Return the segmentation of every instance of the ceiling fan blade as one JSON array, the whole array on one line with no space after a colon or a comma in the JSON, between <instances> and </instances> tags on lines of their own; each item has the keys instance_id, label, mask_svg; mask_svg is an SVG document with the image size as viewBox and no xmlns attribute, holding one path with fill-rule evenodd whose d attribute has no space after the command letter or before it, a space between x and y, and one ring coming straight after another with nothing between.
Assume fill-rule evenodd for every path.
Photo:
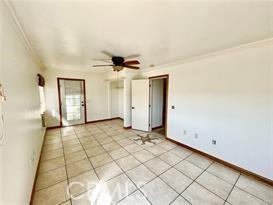
<instances>
[{"instance_id":1,"label":"ceiling fan blade","mask_svg":"<svg viewBox=\"0 0 273 205\"><path fill-rule=\"evenodd\" d=\"M111 64L109 65L93 65L93 67L98 67L111 66L115 66Z\"/></svg>"},{"instance_id":2,"label":"ceiling fan blade","mask_svg":"<svg viewBox=\"0 0 273 205\"><path fill-rule=\"evenodd\" d=\"M136 58L140 57L140 54L133 54L135 55L130 55L123 58L127 59Z\"/></svg>"},{"instance_id":3,"label":"ceiling fan blade","mask_svg":"<svg viewBox=\"0 0 273 205\"><path fill-rule=\"evenodd\" d=\"M126 61L125 60L124 65L135 65L140 64L140 62L136 60L131 60L133 61Z\"/></svg>"},{"instance_id":4,"label":"ceiling fan blade","mask_svg":"<svg viewBox=\"0 0 273 205\"><path fill-rule=\"evenodd\" d=\"M102 53L112 58L114 55L107 51L101 51Z\"/></svg>"},{"instance_id":5,"label":"ceiling fan blade","mask_svg":"<svg viewBox=\"0 0 273 205\"><path fill-rule=\"evenodd\" d=\"M112 60L110 59L93 59L93 61L100 61L108 63L112 63Z\"/></svg>"},{"instance_id":6,"label":"ceiling fan blade","mask_svg":"<svg viewBox=\"0 0 273 205\"><path fill-rule=\"evenodd\" d=\"M139 69L139 67L135 66L125 65L124 67L132 69Z\"/></svg>"}]
</instances>

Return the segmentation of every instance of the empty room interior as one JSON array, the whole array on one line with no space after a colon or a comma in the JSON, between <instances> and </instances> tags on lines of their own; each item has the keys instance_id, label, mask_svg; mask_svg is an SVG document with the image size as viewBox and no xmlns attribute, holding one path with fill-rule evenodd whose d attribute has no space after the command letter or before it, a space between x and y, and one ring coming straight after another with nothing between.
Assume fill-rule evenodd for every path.
<instances>
[{"instance_id":1,"label":"empty room interior","mask_svg":"<svg viewBox=\"0 0 273 205\"><path fill-rule=\"evenodd\" d=\"M267 0L111 0L1 0L0 7L0 204L9 205L203 205L273 205L273 0Z\"/></svg>"}]
</instances>

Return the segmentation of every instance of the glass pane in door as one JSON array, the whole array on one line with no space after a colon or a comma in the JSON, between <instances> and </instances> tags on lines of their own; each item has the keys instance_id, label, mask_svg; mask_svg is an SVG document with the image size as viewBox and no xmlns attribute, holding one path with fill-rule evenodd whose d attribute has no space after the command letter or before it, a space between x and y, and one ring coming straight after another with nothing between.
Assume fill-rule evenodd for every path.
<instances>
[{"instance_id":1,"label":"glass pane in door","mask_svg":"<svg viewBox=\"0 0 273 205\"><path fill-rule=\"evenodd\" d=\"M81 95L80 95L74 91L73 92L70 88L66 88L65 91L67 93L71 93L66 95L65 94L66 115L66 119L69 121L76 120L80 120L81 118Z\"/></svg>"}]
</instances>

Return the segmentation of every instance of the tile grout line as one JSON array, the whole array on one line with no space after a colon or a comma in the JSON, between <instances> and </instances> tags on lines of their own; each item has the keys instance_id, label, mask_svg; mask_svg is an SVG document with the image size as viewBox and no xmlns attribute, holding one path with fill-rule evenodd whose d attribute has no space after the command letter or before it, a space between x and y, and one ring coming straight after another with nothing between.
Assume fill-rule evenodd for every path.
<instances>
[{"instance_id":1,"label":"tile grout line","mask_svg":"<svg viewBox=\"0 0 273 205\"><path fill-rule=\"evenodd\" d=\"M140 164L132 169L126 170L126 172L131 170L141 165L145 166L148 170L155 174L156 177L155 177L140 187L140 188L147 184L158 177L173 190L177 193L180 194L177 192L172 187L159 177L159 176L161 175L172 168L176 169L178 171L187 177L189 177L175 168L174 166L181 162L193 154L194 153L192 153L183 159L182 159L178 156L181 160L177 163L172 166L167 163L167 164L171 167L160 174L159 175L155 173L143 164L153 159L158 158L161 160L159 157L159 156L171 151L172 150L176 148L177 146L173 148L168 150L165 148L163 148L165 150L166 151L160 154L161 155L156 155L150 152L147 148L155 146L153 144L152 146L146 147L141 150L140 150L136 152L130 153L128 154L133 156ZM144 162L141 162L132 154L142 151L145 150L152 154L154 156L153 158L148 160ZM113 160L114 161L111 161L116 163L114 159L111 156L108 151L104 149L103 144L102 144L99 142L100 145ZM138 146L142 146L136 142L132 140L132 142L138 145ZM118 175L116 176L111 178L111 179L107 180L108 181L116 177L120 175ZM122 168L118 165L120 169L124 172ZM177 156L174 152L173 154L176 156ZM161 143L160 141L156 146L157 145ZM110 137L112 136L106 135ZM166 163L164 160L162 161ZM129 155L125 156L126 157ZM91 161L90 163L92 164ZM95 167L94 170L95 172ZM126 138L128 138L127 136ZM161 147L162 149L162 147L159 145ZM98 156L97 154L96 156ZM107 164L109 163L105 163ZM101 166L104 166L105 164L104 165ZM101 167L100 165L99 167ZM84 150L84 147L83 148Z\"/></svg>"},{"instance_id":2,"label":"tile grout line","mask_svg":"<svg viewBox=\"0 0 273 205\"><path fill-rule=\"evenodd\" d=\"M193 153L191 154L180 161L172 166L168 169L156 177L159 177L162 181L170 187L177 193L178 193L178 194L177 198L176 196L174 200L170 202L170 204L173 203L180 195L183 199L185 197L181 196L181 193L185 191L190 185L189 186L185 186L187 187L180 193L175 190L167 183L162 179L160 177L160 175L164 174L164 173L173 168L174 169L191 180L192 180L192 181L191 185L194 181L194 180L186 175L184 173L177 169L176 168L175 166L185 160L186 160L186 158L190 157ZM185 200L187 201L191 204L186 198Z\"/></svg>"},{"instance_id":3,"label":"tile grout line","mask_svg":"<svg viewBox=\"0 0 273 205\"><path fill-rule=\"evenodd\" d=\"M84 151L88 161L89 161L90 164L98 180L100 180L98 174L96 172L95 168L91 162L82 143L79 138L76 132L75 131L76 136L78 139L83 150L79 150L82 151ZM91 188L89 189L88 187L88 189L76 195L74 198L86 193L91 190L95 188ZM93 136L88 129L87 128L87 132L89 132L91 136ZM84 173L79 173L81 174L79 174L75 176L72 177L76 177ZM72 205L72 199L70 195L70 201ZM85 160L86 159L83 159L79 161ZM74 163L76 163L75 161ZM73 164L72 162L71 164ZM83 172L85 173L87 172Z\"/></svg>"},{"instance_id":4,"label":"tile grout line","mask_svg":"<svg viewBox=\"0 0 273 205\"><path fill-rule=\"evenodd\" d=\"M255 198L260 200L269 205L273 205L269 202L268 202L265 200L247 191L242 189L243 188L237 187L235 184L236 188L237 188L246 193L254 197Z\"/></svg>"},{"instance_id":5,"label":"tile grout line","mask_svg":"<svg viewBox=\"0 0 273 205\"><path fill-rule=\"evenodd\" d=\"M88 160L90 164L93 169L93 170L96 175L99 181L99 177L97 173L96 172L95 168L91 162L89 157L88 156L86 151L83 146L81 141L79 140L84 152L85 152L85 154L87 158L87 160ZM78 139L79 139L77 133L76 135ZM78 175L76 176L78 176L82 174L84 173L82 173Z\"/></svg>"},{"instance_id":6,"label":"tile grout line","mask_svg":"<svg viewBox=\"0 0 273 205\"><path fill-rule=\"evenodd\" d=\"M61 147L63 148L63 153L64 157L65 167L67 178L67 184L68 186L66 190L68 192L69 196L69 200L72 205L71 196L69 185L69 180L67 170L66 157L64 151L64 146ZM62 137L61 135L62 141L62 145L63 145L63 135ZM61 134L62 135L62 131Z\"/></svg>"},{"instance_id":7,"label":"tile grout line","mask_svg":"<svg viewBox=\"0 0 273 205\"><path fill-rule=\"evenodd\" d=\"M74 146L76 146L81 145L83 149L88 150L86 149L90 149L94 147L96 147L94 146L85 148L83 145L84 144L80 139L85 137L78 137L78 135L75 131L75 134L70 134L76 136L76 138L81 142L77 143L67 146L50 150L42 153L47 153L47 152L59 150L67 148ZM117 140L112 137L108 135L107 136L111 138L117 143L122 147L120 148L124 148L124 146L119 144L118 142L119 140ZM60 155L59 157L55 157L50 159L43 160L42 162L43 162L55 159L61 157ZM132 141L131 145L132 143L133 145L134 141L130 139L130 138L123 135L124 138L120 140L126 139L128 139ZM73 154L71 153L76 153L81 151L83 150L78 150L73 152L65 154L66 155ZM84 136L89 139L89 137L94 137L97 142L98 140L90 133L91 136ZM98 142L100 144L96 146L102 146L106 144L113 143L111 142L108 143L102 144ZM76 139L69 139L71 140L67 140L67 141L74 140ZM142 148L148 151L150 151L145 148ZM112 151L117 150L115 149L111 150L109 151ZM61 140L62 142L62 137L60 134ZM55 143L52 144L58 144L59 142ZM135 143L138 145L140 144ZM107 134L106 132L105 134ZM68 136L70 136L69 134ZM131 136L133 136L132 134ZM129 143L128 145L130 145ZM119 149L118 147L117 149Z\"/></svg>"},{"instance_id":8,"label":"tile grout line","mask_svg":"<svg viewBox=\"0 0 273 205\"><path fill-rule=\"evenodd\" d=\"M40 189L35 190L35 192L36 192L46 189L50 187L58 184L63 182L67 180L68 179L63 179L65 180L58 181L58 182L48 186L44 187ZM41 173L38 173L38 177L41 175L45 174L51 171L55 171L56 170L64 167L66 171L65 165L58 167L54 169L48 170ZM43 155L44 153L44 151L42 151L40 155ZM64 156L59 156L61 157L56 157L59 158L64 158ZM59 148L57 149L61 149L63 148ZM44 161L40 162L43 163L43 162ZM62 137L61 140L62 142ZM48 152L47 150L46 152ZM56 159L55 157L54 159Z\"/></svg>"},{"instance_id":9,"label":"tile grout line","mask_svg":"<svg viewBox=\"0 0 273 205\"><path fill-rule=\"evenodd\" d=\"M199 175L198 176L194 181L196 183L201 186L205 189L211 193L215 195L224 201L225 204L226 200L220 196L209 189L203 185L196 181L200 176L206 172L208 172L210 175L211 173L206 170L211 166L213 166L211 165L215 162L213 162L203 171L205 172L203 172ZM219 176L218 179L221 179L223 182L223 179L219 178ZM212 174L214 176L217 177L217 176L216 176ZM232 185L229 183L228 183L228 184Z\"/></svg>"},{"instance_id":10,"label":"tile grout line","mask_svg":"<svg viewBox=\"0 0 273 205\"><path fill-rule=\"evenodd\" d=\"M240 177L244 175L241 173L240 174L235 183L232 189L232 191L235 187L248 194L256 198L257 199L258 199L269 205L271 205L270 202L267 201L249 192L237 186L236 185L236 184L239 180ZM228 200L227 202L229 203Z\"/></svg>"},{"instance_id":11,"label":"tile grout line","mask_svg":"<svg viewBox=\"0 0 273 205\"><path fill-rule=\"evenodd\" d=\"M152 204L146 196L138 187L137 185L136 187L136 185L127 174L124 170L123 172L123 170L119 165L119 164L115 162L115 161L110 154L109 155L112 159L122 171L123 173L121 175L123 174L125 174L126 177L133 183L136 188L136 190L128 195L124 197L116 202L117 203L123 200L135 192L139 190L147 200L150 204ZM112 179L117 177L117 176L115 177L112 178ZM118 177L119 175L120 176L119 174Z\"/></svg>"},{"instance_id":12,"label":"tile grout line","mask_svg":"<svg viewBox=\"0 0 273 205\"><path fill-rule=\"evenodd\" d=\"M216 196L221 199L225 202L225 199L221 196L216 193L215 193L211 190L206 187L200 183L196 181L194 182L208 191L212 193ZM198 179L200 177L199 175Z\"/></svg>"},{"instance_id":13,"label":"tile grout line","mask_svg":"<svg viewBox=\"0 0 273 205\"><path fill-rule=\"evenodd\" d=\"M148 202L152 205L151 201L150 201L146 195L141 189L141 187L145 186L144 185L140 187L138 187L135 183L130 177L127 173L127 172L136 168L142 165L144 166L144 164L136 158L133 154L133 153L130 153L129 151L129 155L130 155L136 160L140 163L139 165L131 169L124 171L124 173L128 178L135 186L137 188L135 192L138 191L143 195ZM118 201L119 202L123 200L132 194L134 193L131 193L131 194ZM137 144L136 142L132 140L133 143ZM145 147L144 149L139 151L139 152L145 150ZM151 180L153 180L157 177L155 177ZM117 162L118 166L120 165ZM155 156L154 153L153 155ZM121 166L120 168L122 169ZM147 149L146 151L148 151ZM135 153L137 152L133 152ZM152 159L154 159L153 157ZM147 184L146 182L145 184Z\"/></svg>"},{"instance_id":14,"label":"tile grout line","mask_svg":"<svg viewBox=\"0 0 273 205\"><path fill-rule=\"evenodd\" d=\"M178 195L181 196L184 198L182 195L182 193L184 193L196 180L198 178L212 165L212 163L205 169L203 169L203 170L189 185ZM185 199L188 201L186 198ZM174 202L173 200L172 202Z\"/></svg>"},{"instance_id":15,"label":"tile grout line","mask_svg":"<svg viewBox=\"0 0 273 205\"><path fill-rule=\"evenodd\" d=\"M157 178L158 178L165 184L174 191L178 194L179 197L179 193L175 190L172 187L159 177L161 175L166 172L172 168L173 167L168 164L170 167L166 170L158 175L159 174L157 174L144 164L145 163L159 157L160 156L156 156L151 159L148 160L144 162L141 162L132 154L131 154L136 160L140 162L140 163L141 164L136 167L138 167L142 165L146 168L152 173L156 176L154 177L150 180L144 184L140 187L139 186L139 190L146 185ZM165 152L161 154L163 154L167 152L168 152L168 150ZM179 162L177 163L180 163L182 161L184 161L182 160ZM166 162L162 160L164 162L167 164ZM160 157L159 159L161 160ZM129 171L128 169L127 171Z\"/></svg>"},{"instance_id":16,"label":"tile grout line","mask_svg":"<svg viewBox=\"0 0 273 205\"><path fill-rule=\"evenodd\" d=\"M224 182L228 184L233 186L235 185L237 181L233 184L230 182L229 182L209 171L208 172L208 168L215 163L215 161L211 161L213 162L209 165L209 167L207 167L205 171ZM201 175L198 175L198 176L194 181L201 186L206 189L210 192L222 199L225 200L225 199L220 196L212 191L208 189L208 188L196 181L196 179L200 177L203 173L202 171ZM187 160L187 158L194 154L196 154L196 152L193 152L193 153L181 161L179 163L185 160L195 166L203 170L205 169ZM175 169L183 174L188 177L187 175L186 175L175 167L173 168ZM256 195L250 194L253 196L260 199L261 198L254 196ZM240 177L241 173L239 172L238 172ZM243 191L247 192L244 190L243 190ZM261 200L265 201L262 199L261 199ZM238 178L239 180L239 177Z\"/></svg>"},{"instance_id":17,"label":"tile grout line","mask_svg":"<svg viewBox=\"0 0 273 205\"><path fill-rule=\"evenodd\" d=\"M61 168L65 166L65 164L60 166L59 166L55 168L48 170L45 171L39 174L40 176L40 174L44 174L50 172L51 171L55 171L57 169ZM60 156L62 157L58 157L60 158L64 158L64 156ZM56 158L55 157L55 159L56 159Z\"/></svg>"},{"instance_id":18,"label":"tile grout line","mask_svg":"<svg viewBox=\"0 0 273 205\"><path fill-rule=\"evenodd\" d=\"M175 190L172 187L159 177L161 175L167 171L172 168L179 163L187 158L193 154L194 153L192 153L183 159L182 159L179 157L181 160L177 163L172 166L167 163L167 164L171 167L160 174L159 175L155 173L147 167L146 167L144 163L156 158L163 154L168 152L177 147L176 145L174 148L168 150L164 148L162 148L166 151L160 154L160 155L156 155L152 153L148 150L146 150L146 147L141 150L131 153L128 154L133 156L140 164L137 166L129 170L124 171L116 162L111 156L109 153L109 152L113 150L107 151L103 146L103 144L99 143L106 152L113 160L112 162L115 162L126 176L135 184L126 173L127 172L141 165L145 166L148 170L155 174L155 177L154 177L139 188L136 186L139 191L146 197L140 188L154 180L154 179L159 178L169 187L179 195L179 193ZM152 154L154 157L144 162L141 162L132 154L142 151L145 150ZM123 173L121 173L107 180L108 181L119 176L123 174ZM132 140L132 142L136 144L141 147L138 143ZM106 133L111 139L112 137ZM159 143L155 145L157 145L161 143L160 141ZM150 146L148 147L154 147L152 146L154 145ZM166 163L163 159L162 161ZM184 173L181 174L185 175L187 177ZM146 199L150 202L148 199L148 198ZM179 170L176 171L178 171L181 173ZM174 155L178 156L175 154L174 154ZM125 137L128 138L130 137ZM161 160L160 157L159 159ZM123 146L122 148L124 148ZM111 163L110 161L109 163ZM106 164L108 164L107 162ZM103 164L102 166L104 166Z\"/></svg>"},{"instance_id":19,"label":"tile grout line","mask_svg":"<svg viewBox=\"0 0 273 205\"><path fill-rule=\"evenodd\" d=\"M161 159L160 156L166 153L170 152L175 155L176 156L180 157L174 153L170 151L176 148L176 147L173 148L162 153L158 155L148 150L149 147L144 147L141 151L145 150L155 156L153 158L142 163L142 162L137 166L131 169L127 170L126 171L122 169L116 161L123 158L127 157L131 155L132 157L138 161L139 161L133 154L137 152L130 153L127 155L123 157L116 159L115 159L108 153L117 149L111 150L107 151L100 142L98 142L99 144L106 152L112 159L122 171L122 173L121 174L111 178L108 181L124 173L130 180L134 185L134 183L126 173L126 172L131 170L141 165L144 165L147 169L153 173L155 173L148 168L149 167L146 167L144 163L153 159L158 158L166 163L171 167L158 175L156 173L155 178L145 184L149 183L156 178L160 178L163 182L169 186L166 182L161 179L160 176L161 175L172 168L176 169L178 171L184 175L188 177L188 176L183 173L175 168L175 166L185 160L194 165L195 166L200 167L196 165L185 159L194 154L195 152L192 153L192 154L185 158L181 160L172 166L168 163ZM184 198L186 200L182 195L182 194L190 185L195 182L206 189L207 190L217 196L219 196L218 195L208 189L201 184L200 184L196 181L211 165L215 163L214 160L203 172L194 179L192 183L183 190L174 200L174 201L180 196ZM95 172L96 173L95 169L88 156L86 152L86 150L83 146L78 135L80 133L84 133L82 132L77 133L74 128L74 132L80 142L79 144L82 146L83 150L85 153ZM117 141L120 141L113 138L110 136L109 132L105 132L105 131L98 127L98 129L102 130L102 133L104 133L108 136L105 137L109 137L116 143L117 143L121 146L118 149L123 148L124 150L124 146L119 144ZM62 147L51 150L49 150L45 152L42 153L44 153L60 149L62 149L63 153L64 161L66 155L64 152L64 146L63 139L62 142ZM140 146L142 146L133 141L130 137L134 135L129 136L125 136L119 129L114 129L120 131L116 131L126 138L132 140L132 144L134 143ZM225 203L228 199L235 186L241 175L239 171L239 176L233 186L229 194L224 202ZM241 190L251 195L256 198L268 203L268 202L246 191L241 189L238 187ZM118 201L120 201L134 193L138 190L142 193L140 189L142 187L138 188L133 192L127 196ZM230 184L232 183L230 183L208 171L208 173ZM91 133L90 132L89 127L85 128L84 128L93 137L97 140L95 136ZM65 160L65 164L64 166L66 170L67 178L68 182L69 180L67 170L67 165ZM63 166L41 173L43 174L57 169L63 167ZM54 158L42 161L43 162L58 158L57 156L56 158ZM75 146L79 143L67 146L68 147ZM80 151L76 151L68 154L72 154L78 152ZM58 142L56 143L49 144L49 146L53 144L58 144ZM76 163L79 162L77 161L70 164ZM91 150L94 147L90 147ZM63 137L61 134L61 140L62 138ZM52 135L54 134L50 135L48 136L54 136ZM82 160L78 160L80 161L84 160L83 158ZM113 135L116 136L118 135ZM104 143L107 144L109 143ZM174 191L177 193L175 190Z\"/></svg>"},{"instance_id":20,"label":"tile grout line","mask_svg":"<svg viewBox=\"0 0 273 205\"><path fill-rule=\"evenodd\" d=\"M225 201L226 202L230 203L227 201L235 186L237 182L241 176L241 173L240 173L234 184L229 193Z\"/></svg>"},{"instance_id":21,"label":"tile grout line","mask_svg":"<svg viewBox=\"0 0 273 205\"><path fill-rule=\"evenodd\" d=\"M194 182L201 186L205 189L211 193L215 195L221 199L225 202L225 199L220 196L212 191L210 190L206 187L198 182L197 181L198 178L206 172L207 172L210 174L211 173L207 171L209 170L207 169L215 162L213 161L209 164L207 168L204 169L196 165L185 159L186 161L202 169L204 171L198 175L189 186L185 189L184 190L182 193L181 191L181 195L193 182ZM220 177L219 179L221 179Z\"/></svg>"},{"instance_id":22,"label":"tile grout line","mask_svg":"<svg viewBox=\"0 0 273 205\"><path fill-rule=\"evenodd\" d=\"M50 185L46 187L44 187L40 189L34 191L36 192L47 189L48 188L63 182L67 180L67 177L66 179L59 181L56 183ZM65 167L63 166L64 167L59 167L61 168Z\"/></svg>"},{"instance_id":23,"label":"tile grout line","mask_svg":"<svg viewBox=\"0 0 273 205\"><path fill-rule=\"evenodd\" d=\"M108 155L110 151L113 151L111 150L108 151L102 146L104 150L105 150ZM160 156L161 155L155 155L152 153L155 157L151 158L153 159ZM118 165L121 169L126 175L127 176L126 172ZM150 154L150 151L148 150L145 149L147 148L142 149L144 150L139 150L141 151L145 150L148 151ZM112 158L111 154L110 156L115 163L116 163L114 158ZM160 154L163 154L167 152L171 150L167 150L163 153ZM133 153L129 153L129 155L131 155L135 158L133 155ZM106 134L110 137L112 138L111 136L106 133L104 134ZM160 176L158 175L154 175L158 177ZM102 145L104 144L101 144L99 141L100 145ZM144 164L140 162L141 164L139 166L142 164L144 165ZM140 146L140 145L136 143L136 144ZM139 160L137 159L136 159L137 161ZM114 140L116 141L115 138ZM128 178L130 179L129 176ZM133 140L132 142L134 142ZM135 151L134 153L136 153ZM134 168L136 168L135 166ZM128 169L127 171L129 171Z\"/></svg>"},{"instance_id":24,"label":"tile grout line","mask_svg":"<svg viewBox=\"0 0 273 205\"><path fill-rule=\"evenodd\" d=\"M136 160L140 162L140 163L141 164L135 167L135 168L142 165L146 167L148 170L154 174L156 176L149 181L144 184L140 187L139 186L139 190L147 184L154 180L154 179L158 178L162 181L169 187L179 195L173 200L175 200L180 196L184 198L184 197L180 195L183 191L184 191L189 187L187 187L180 193L179 193L170 186L170 185L160 178L160 175L164 174L166 172L172 168L173 168L179 172L180 173L192 180L193 180L192 184L195 180L192 179L183 173L179 170L178 170L173 166L175 166L181 162L185 160L195 153L196 152L193 152L189 155L183 159L174 153L173 154L181 159L180 161L173 165L167 164L171 167L169 168L163 172L159 174L159 175L155 173L146 166L145 165L144 163L145 163L152 160L156 158L158 158L161 160L159 157L160 156L168 152L169 152L177 147L177 146L173 148L168 150L164 148L165 152L161 153L160 155L156 155L152 153L148 150L145 149L147 148L143 148L143 150L145 150L149 152L155 156L155 157L144 162L141 162L131 153L130 153ZM205 170L203 168L201 168L203 171L196 179L213 163L213 161ZM160 146L160 143L156 144L156 145ZM142 151L141 149L140 151L134 152L135 153ZM166 163L163 159L162 161ZM175 201L171 201L171 203L173 202ZM128 169L126 172L129 171ZM187 201L189 200L184 199ZM150 146L153 147L153 146L154 145ZM189 162L190 163L192 164L193 163ZM193 164L194 165L196 166L197 165ZM135 143L137 144L136 141ZM133 167L132 169L134 169Z\"/></svg>"},{"instance_id":25,"label":"tile grout line","mask_svg":"<svg viewBox=\"0 0 273 205\"><path fill-rule=\"evenodd\" d=\"M225 179L221 178L221 177L216 175L210 171L208 169L207 171L208 173L221 180L227 183L228 183L228 184L233 186L234 184L237 180L233 183L230 182ZM240 176L241 173L237 171L234 172L237 172ZM213 161L213 164L215 164L215 161Z\"/></svg>"},{"instance_id":26,"label":"tile grout line","mask_svg":"<svg viewBox=\"0 0 273 205\"><path fill-rule=\"evenodd\" d=\"M52 160L62 157L63 156L57 156L59 157L49 158L51 159L42 160L41 163L42 163ZM62 149L61 147L60 151ZM58 150L60 149L55 149ZM56 150L51 150L54 151ZM63 153L63 152L62 151L62 153Z\"/></svg>"},{"instance_id":27,"label":"tile grout line","mask_svg":"<svg viewBox=\"0 0 273 205\"><path fill-rule=\"evenodd\" d=\"M127 175L126 172L131 170L141 165L145 166L148 170L155 174L155 177L151 180L146 183L139 188L137 187L139 191L143 192L139 189L142 187L146 184L157 178L159 178L167 185L179 195L179 193L171 187L164 181L159 177L161 175L167 171L172 168L176 165L184 160L193 154L192 152L189 156L186 157L186 158L182 159L178 156L181 160L172 166L167 163L167 164L171 167L160 174L159 175L153 172L153 171L146 167L144 163L153 159L158 158L161 160L159 157L159 156L171 151L172 150L176 148L177 146L171 149L169 149L163 148L164 152L159 155L155 155L155 154L150 152L147 148L155 146L153 144L152 146L141 148L143 149L136 152L130 153L128 154L133 156L140 164L137 166L129 170L124 171L121 167L117 164L124 174L132 181ZM132 154L142 151L145 150L152 154L154 157L144 162L141 162ZM109 153L110 151L114 151L113 150L107 151L100 142L98 142L101 146L106 152L113 160L113 162L117 163L114 160ZM121 175L122 173L120 174L115 176L110 179L106 180L108 181L116 177ZM138 143L132 140L133 143L132 144L134 143L141 147ZM105 133L108 137L112 138L111 136L106 133ZM79 138L76 132L75 133L75 135L77 136L78 140ZM124 137L128 139L130 137ZM155 145L157 145L161 143L160 141L159 143ZM85 152L85 148L82 146L84 150ZM174 152L173 154L176 156L177 156ZM92 163L90 162L92 166L93 167ZM177 171L178 171L181 173L178 169ZM116 141L115 139L112 140ZM125 147L120 146L123 148ZM162 148L161 146L159 145L161 148ZM185 174L183 173L182 173L183 175ZM125 156L126 157L129 155ZM164 160L163 161L166 163ZM95 167L94 170L95 172ZM149 201L148 198L147 200ZM102 132L104 132L103 130ZM117 149L119 149L118 147ZM82 151L81 149L80 151ZM81 159L80 161L82 161ZM75 161L74 163L76 163ZM73 164L72 162L71 164ZM80 143L81 145L81 142ZM65 157L65 154L64 155ZM146 199L146 196L145 197Z\"/></svg>"},{"instance_id":28,"label":"tile grout line","mask_svg":"<svg viewBox=\"0 0 273 205\"><path fill-rule=\"evenodd\" d=\"M114 159L113 159L112 163L113 162L120 168L122 172L119 174L105 181L106 182L107 182L123 174L125 174L134 185L134 182L129 178L124 170L118 165ZM77 195L78 196L82 194L87 192L88 191L93 190L91 189L93 188L89 189L86 191ZM100 142L99 143L101 146L106 152L108 155L108 151L106 150L105 149ZM139 190L142 194L142 191L136 186L137 189L135 191ZM129 153L129 155L132 155L132 153ZM93 166L91 162L90 160L90 162L92 166L93 168ZM111 163L110 161L109 163L105 163L107 164ZM145 198L147 197L143 194ZM122 199L122 200L127 197L127 196ZM137 168L135 167L131 169ZM111 156L109 153L110 157L111 157ZM136 160L138 161L137 158ZM95 167L94 170L95 172ZM148 199L147 200L150 202ZM103 164L102 166L104 166Z\"/></svg>"},{"instance_id":29,"label":"tile grout line","mask_svg":"<svg viewBox=\"0 0 273 205\"><path fill-rule=\"evenodd\" d=\"M176 170L177 171L191 180L192 180L191 184L195 181L194 180L179 170L175 167L177 165L183 161L184 161L194 153L192 153L186 157L175 164L170 168L171 169L172 168ZM191 204L191 203L180 194L183 192L191 185L188 186L186 186L186 187L181 193L176 192L177 193L178 193L178 194L177 198L176 196L174 200L170 202L170 204L172 203L180 196L184 199ZM161 174L160 174L161 176L164 172ZM170 170L169 169L167 170L166 171ZM162 181L164 181L166 183L163 179ZM173 149L169 150L170 151Z\"/></svg>"}]
</instances>

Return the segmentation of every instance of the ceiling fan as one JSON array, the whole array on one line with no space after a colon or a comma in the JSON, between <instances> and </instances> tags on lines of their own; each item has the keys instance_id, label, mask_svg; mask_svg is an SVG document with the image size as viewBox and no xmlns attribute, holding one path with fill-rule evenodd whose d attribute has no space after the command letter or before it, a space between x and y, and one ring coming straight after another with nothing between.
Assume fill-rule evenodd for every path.
<instances>
[{"instance_id":1,"label":"ceiling fan","mask_svg":"<svg viewBox=\"0 0 273 205\"><path fill-rule=\"evenodd\" d=\"M106 51L102 51L103 55L104 54L111 58L109 59L98 59L101 61L108 62L112 61L112 63L110 64L97 65L93 65L93 67L100 67L111 66L113 67L113 71L117 71L118 72L122 70L123 70L124 66L125 68L134 69L139 69L139 67L133 65L137 65L141 63L137 60L132 60L126 61L127 59L136 58L140 56L141 55L135 54L137 55L131 55L126 57L116 56L112 54L111 53Z\"/></svg>"}]
</instances>

